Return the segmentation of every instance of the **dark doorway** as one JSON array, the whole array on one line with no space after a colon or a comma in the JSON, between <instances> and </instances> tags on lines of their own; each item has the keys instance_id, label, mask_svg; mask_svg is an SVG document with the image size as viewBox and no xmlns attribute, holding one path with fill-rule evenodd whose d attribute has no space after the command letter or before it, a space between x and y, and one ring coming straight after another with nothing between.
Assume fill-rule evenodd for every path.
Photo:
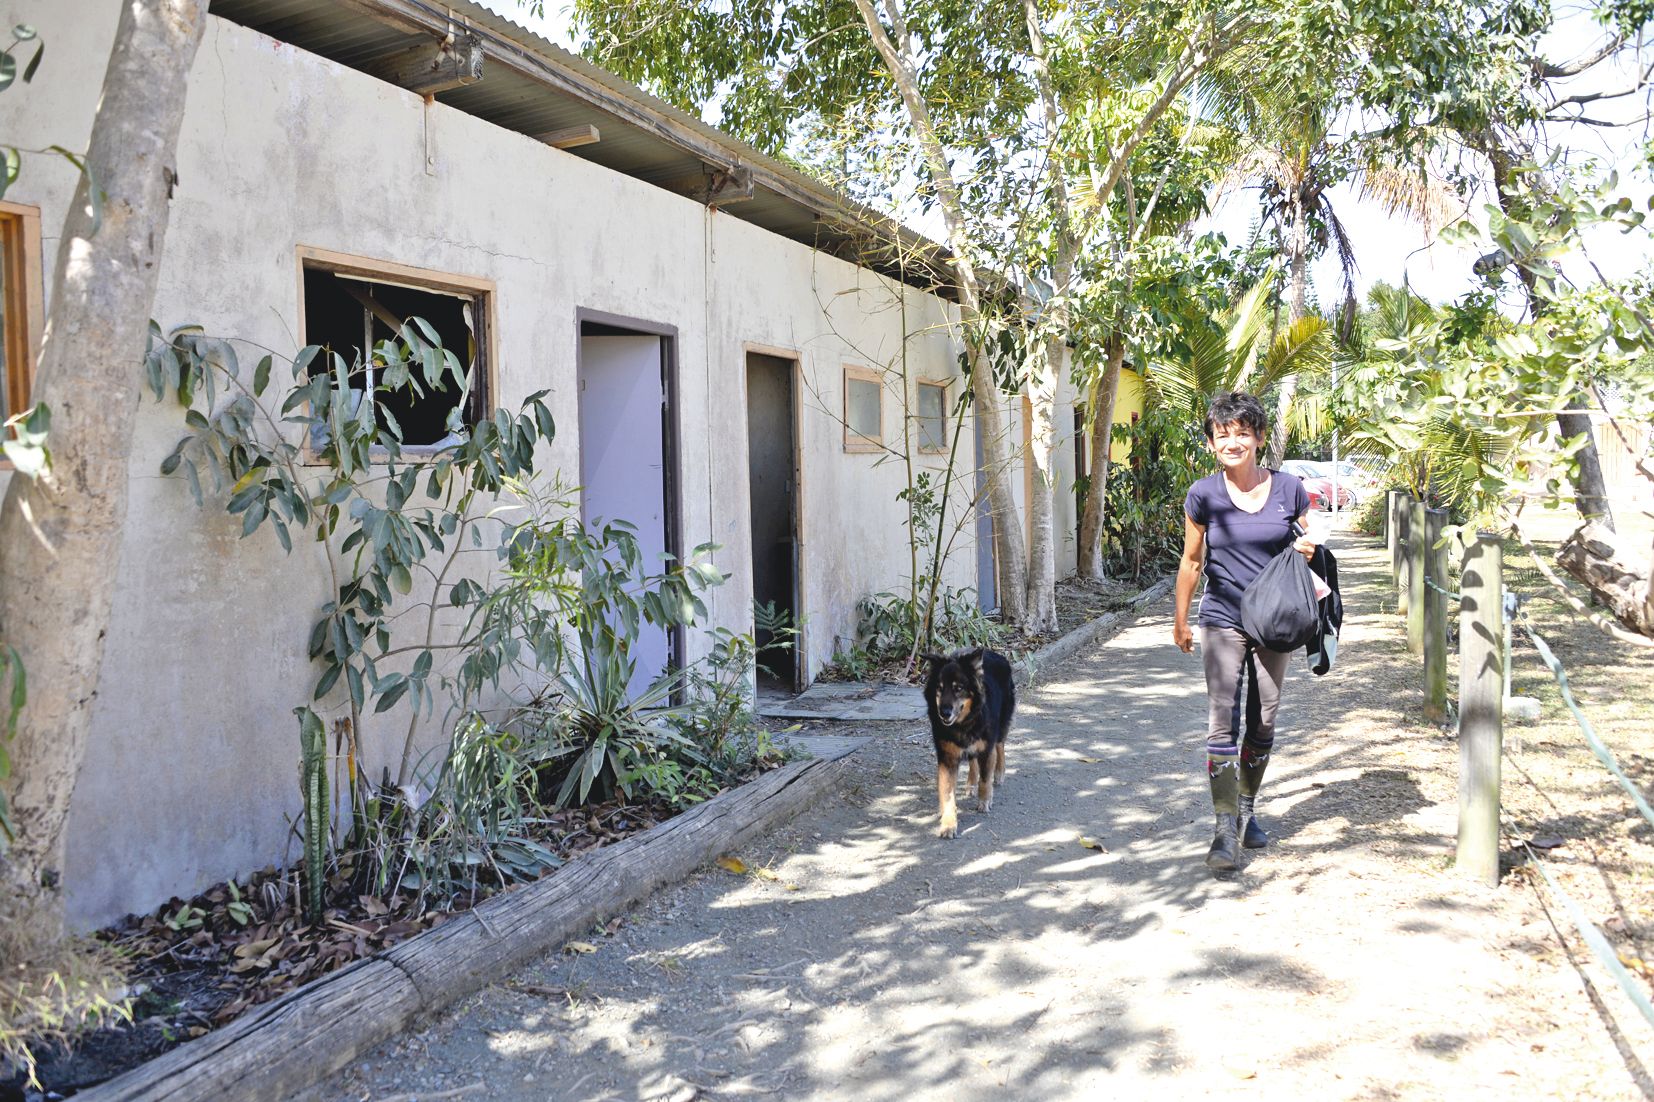
<instances>
[{"instance_id":1,"label":"dark doorway","mask_svg":"<svg viewBox=\"0 0 1654 1102\"><path fill-rule=\"evenodd\" d=\"M752 352L746 358L751 556L755 613L755 640L759 649L760 682L789 690L803 688L796 644L797 634L782 638L765 626L773 614L776 625L798 626L797 453L795 434L795 361Z\"/></svg>"},{"instance_id":2,"label":"dark doorway","mask_svg":"<svg viewBox=\"0 0 1654 1102\"><path fill-rule=\"evenodd\" d=\"M601 520L623 520L633 525L646 569L653 574L664 569L664 556L681 557L678 523L676 386L673 333L604 315L582 314L578 359L579 417L582 521L589 526ZM684 668L684 629L668 630L643 622L633 654L637 662L630 689L635 697L668 668Z\"/></svg>"}]
</instances>

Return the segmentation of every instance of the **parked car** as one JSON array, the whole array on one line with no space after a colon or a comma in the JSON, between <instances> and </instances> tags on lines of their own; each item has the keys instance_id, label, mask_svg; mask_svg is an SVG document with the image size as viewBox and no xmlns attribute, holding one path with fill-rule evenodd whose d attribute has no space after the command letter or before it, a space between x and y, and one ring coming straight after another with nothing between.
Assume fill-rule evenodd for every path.
<instances>
[{"instance_id":1,"label":"parked car","mask_svg":"<svg viewBox=\"0 0 1654 1102\"><path fill-rule=\"evenodd\" d=\"M1333 483L1330 478L1320 477L1306 477L1301 480L1309 494L1312 508L1331 512L1333 496ZM1340 511L1352 509L1360 503L1356 489L1341 479L1337 487L1337 496Z\"/></svg>"},{"instance_id":2,"label":"parked car","mask_svg":"<svg viewBox=\"0 0 1654 1102\"><path fill-rule=\"evenodd\" d=\"M1285 472L1292 474L1302 479L1321 477L1329 475L1330 471L1321 469L1322 465L1314 461L1295 459L1289 459L1281 462L1280 469Z\"/></svg>"},{"instance_id":3,"label":"parked car","mask_svg":"<svg viewBox=\"0 0 1654 1102\"><path fill-rule=\"evenodd\" d=\"M1377 479L1364 469L1351 462L1342 460L1337 463L1340 509L1348 507L1343 503L1352 499L1356 505L1377 487ZM1322 497L1330 504L1334 466L1331 462L1291 459L1281 463L1281 469L1306 480L1318 479L1328 483Z\"/></svg>"},{"instance_id":4,"label":"parked car","mask_svg":"<svg viewBox=\"0 0 1654 1102\"><path fill-rule=\"evenodd\" d=\"M1348 481L1363 492L1377 484L1378 478L1367 470L1352 462L1345 460L1340 460L1337 465L1340 482ZM1324 473L1330 478L1332 463L1322 464L1329 469Z\"/></svg>"}]
</instances>

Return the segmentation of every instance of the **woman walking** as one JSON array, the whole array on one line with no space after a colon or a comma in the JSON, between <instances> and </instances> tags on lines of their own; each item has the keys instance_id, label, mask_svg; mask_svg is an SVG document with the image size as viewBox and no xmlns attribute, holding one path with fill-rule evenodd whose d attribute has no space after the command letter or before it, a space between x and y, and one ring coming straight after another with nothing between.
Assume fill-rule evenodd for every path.
<instances>
[{"instance_id":1,"label":"woman walking","mask_svg":"<svg viewBox=\"0 0 1654 1102\"><path fill-rule=\"evenodd\" d=\"M1258 451L1268 429L1264 408L1255 396L1235 391L1213 397L1203 428L1220 470L1190 486L1185 503L1185 543L1175 589L1174 643L1187 654L1195 644L1187 616L1202 571L1208 581L1197 618L1209 704L1207 770L1217 827L1205 863L1214 870L1233 870L1237 864L1239 846L1263 848L1269 838L1254 818L1255 801L1273 745L1275 719L1289 655L1256 646L1241 632L1241 594L1271 559L1289 545L1310 558L1315 546L1305 537L1294 538L1292 523L1307 532L1310 500L1298 477L1259 466ZM1245 693L1248 675L1256 688L1255 701Z\"/></svg>"}]
</instances>

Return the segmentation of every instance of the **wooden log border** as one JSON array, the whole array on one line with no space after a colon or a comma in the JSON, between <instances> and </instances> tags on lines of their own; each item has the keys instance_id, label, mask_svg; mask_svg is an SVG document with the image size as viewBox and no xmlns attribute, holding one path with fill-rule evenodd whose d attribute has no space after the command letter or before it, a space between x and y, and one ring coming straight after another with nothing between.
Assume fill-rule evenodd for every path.
<instances>
[{"instance_id":1,"label":"wooden log border","mask_svg":"<svg viewBox=\"0 0 1654 1102\"><path fill-rule=\"evenodd\" d=\"M1171 592L1175 578L1167 577L1159 580L1133 598L1127 608L1101 615L1076 628L1015 664L1013 672L1015 683L1024 689L1033 682L1045 668L1055 665L1096 644L1132 618L1137 617L1150 605L1162 599Z\"/></svg>"},{"instance_id":2,"label":"wooden log border","mask_svg":"<svg viewBox=\"0 0 1654 1102\"><path fill-rule=\"evenodd\" d=\"M346 967L77 1096L87 1102L130 1100L276 1102L300 1095L410 1025L508 973L706 863L799 814L836 787L844 773L846 754L790 763L639 834L582 855L537 882L498 894L442 925Z\"/></svg>"},{"instance_id":3,"label":"wooden log border","mask_svg":"<svg viewBox=\"0 0 1654 1102\"><path fill-rule=\"evenodd\" d=\"M221 1099L283 1101L308 1091L378 1045L666 885L681 880L699 866L798 815L838 785L848 750L837 755L790 763L640 834L583 855L537 882L496 895L442 925L313 982L216 1030L75 1096L88 1102L216 1102ZM1102 615L1064 635L1015 666L1016 683L1026 687L1039 671L1081 652L1170 592L1172 579L1166 577L1135 597L1128 608Z\"/></svg>"}]
</instances>

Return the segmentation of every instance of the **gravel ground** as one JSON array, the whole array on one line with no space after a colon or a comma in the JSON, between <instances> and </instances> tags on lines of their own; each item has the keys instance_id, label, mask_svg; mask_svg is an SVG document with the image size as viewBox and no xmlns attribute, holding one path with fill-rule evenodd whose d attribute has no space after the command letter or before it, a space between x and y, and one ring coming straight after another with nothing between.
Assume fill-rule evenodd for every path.
<instances>
[{"instance_id":1,"label":"gravel ground","mask_svg":"<svg viewBox=\"0 0 1654 1102\"><path fill-rule=\"evenodd\" d=\"M916 725L887 726L853 758L842 794L739 855L741 872L713 866L368 1056L317 1092L324 1099L729 1099L753 1096L911 1102L922 1100L1257 1097L1261 1099L1650 1098L1654 1034L1616 989L1556 935L1528 879L1514 875L1497 891L1468 884L1451 870L1457 752L1451 736L1419 723L1416 663L1403 652L1378 545L1351 539L1340 550L1349 615L1336 674L1316 680L1295 659L1260 814L1276 840L1233 874L1213 876L1202 864L1210 823L1201 761L1205 703L1198 658L1171 647L1169 600L1087 655L1045 672L1024 699L1008 754L1009 778L986 817L964 804L958 840L935 839L934 756Z\"/></svg>"}]
</instances>

